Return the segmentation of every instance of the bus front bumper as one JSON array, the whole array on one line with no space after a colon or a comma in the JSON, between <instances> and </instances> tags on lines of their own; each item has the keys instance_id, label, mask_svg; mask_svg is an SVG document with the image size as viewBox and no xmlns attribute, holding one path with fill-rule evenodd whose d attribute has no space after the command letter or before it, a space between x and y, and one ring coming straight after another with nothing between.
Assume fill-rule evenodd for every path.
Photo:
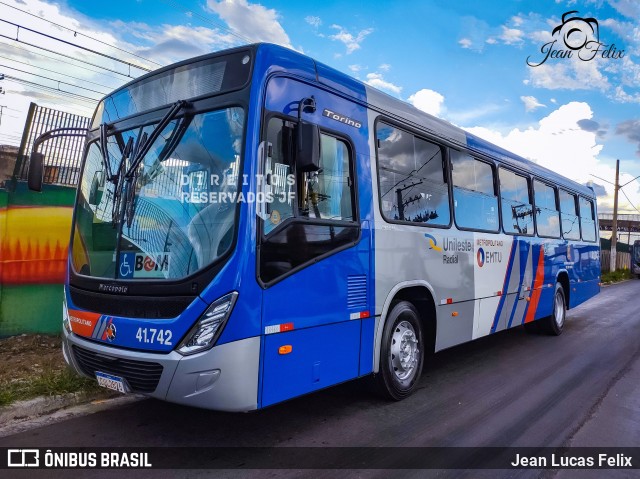
<instances>
[{"instance_id":1,"label":"bus front bumper","mask_svg":"<svg viewBox=\"0 0 640 479\"><path fill-rule=\"evenodd\" d=\"M259 367L260 337L253 337L217 346L207 351L189 356L184 356L174 351L167 354L149 353L115 348L88 341L74 334L69 334L63 327L63 353L66 361L79 374L96 379L86 371L96 370L123 377L132 391L163 400L196 407L224 411L247 411L257 409L257 396Z\"/></svg>"}]
</instances>

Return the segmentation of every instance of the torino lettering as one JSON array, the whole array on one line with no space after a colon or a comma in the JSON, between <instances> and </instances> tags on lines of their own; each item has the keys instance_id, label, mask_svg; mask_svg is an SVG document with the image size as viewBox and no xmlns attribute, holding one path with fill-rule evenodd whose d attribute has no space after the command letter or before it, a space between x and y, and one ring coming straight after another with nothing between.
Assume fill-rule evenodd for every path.
<instances>
[{"instance_id":1,"label":"torino lettering","mask_svg":"<svg viewBox=\"0 0 640 479\"><path fill-rule=\"evenodd\" d=\"M356 128L361 128L362 124L359 122L348 117L335 112L328 109L323 109L323 116L324 116L339 122Z\"/></svg>"}]
</instances>

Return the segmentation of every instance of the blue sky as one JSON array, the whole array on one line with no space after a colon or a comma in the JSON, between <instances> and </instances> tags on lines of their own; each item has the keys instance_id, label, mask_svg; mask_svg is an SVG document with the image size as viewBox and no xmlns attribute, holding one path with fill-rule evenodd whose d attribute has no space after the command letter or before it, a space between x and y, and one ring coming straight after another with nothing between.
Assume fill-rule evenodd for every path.
<instances>
[{"instance_id":1,"label":"blue sky","mask_svg":"<svg viewBox=\"0 0 640 479\"><path fill-rule=\"evenodd\" d=\"M535 1L488 2L431 0L394 2L325 0L321 2L180 0L115 0L107 2L28 0L1 1L163 64L244 43L263 40L290 46L402 99L581 182L593 180L607 191L599 201L601 212L611 208L612 187L591 174L613 182L616 157L622 160L622 183L640 174L640 2L631 0ZM544 58L540 47L556 38L556 48L565 48L560 33L552 37L552 29L562 23L563 12L578 10L566 18L597 19L600 43L625 51L622 58L602 58L600 54L590 61L562 58L550 59L538 68L526 65L527 57L533 63ZM42 67L98 83L105 91L127 81L41 57L35 49L0 38L0 74L7 65L35 73ZM4 113L16 119L0 124L0 143L14 137L29 100L89 115L93 104L54 97L19 85L2 82L7 94L0 96L0 104L13 108ZM0 17L135 62L139 59L10 8L0 4ZM640 207L640 183L634 180L624 190L631 201L621 196L621 207L631 213ZM89 55L67 46L58 47L80 58L89 59ZM0 34L14 36L16 30L0 24ZM46 45L40 38L20 34L35 44ZM112 65L105 58L92 58L101 65ZM581 28L588 23L575 20ZM112 67L125 71L121 64ZM67 78L69 83L84 84Z\"/></svg>"}]
</instances>

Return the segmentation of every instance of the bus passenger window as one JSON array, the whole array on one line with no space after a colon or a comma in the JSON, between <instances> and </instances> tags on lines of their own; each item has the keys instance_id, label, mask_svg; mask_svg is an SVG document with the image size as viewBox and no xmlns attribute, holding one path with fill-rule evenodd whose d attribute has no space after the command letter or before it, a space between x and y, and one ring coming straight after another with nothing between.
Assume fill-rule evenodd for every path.
<instances>
[{"instance_id":1,"label":"bus passenger window","mask_svg":"<svg viewBox=\"0 0 640 479\"><path fill-rule=\"evenodd\" d=\"M585 241L596 242L595 218L592 200L591 201L581 197L579 198L580 212L580 220L582 232L582 239Z\"/></svg>"},{"instance_id":2,"label":"bus passenger window","mask_svg":"<svg viewBox=\"0 0 640 479\"><path fill-rule=\"evenodd\" d=\"M402 130L380 123L377 128L379 190L381 213L388 220L446 226L450 225L449 194L446 174L444 172L444 158L441 146L422 139Z\"/></svg>"},{"instance_id":3,"label":"bus passenger window","mask_svg":"<svg viewBox=\"0 0 640 479\"><path fill-rule=\"evenodd\" d=\"M580 226L576 208L576 198L574 194L571 194L561 189L559 192L563 238L571 240L580 240Z\"/></svg>"},{"instance_id":4,"label":"bus passenger window","mask_svg":"<svg viewBox=\"0 0 640 479\"><path fill-rule=\"evenodd\" d=\"M529 180L525 177L500 167L499 172L503 227L506 233L526 235L531 235L534 233L533 220L533 209L529 189Z\"/></svg>"},{"instance_id":5,"label":"bus passenger window","mask_svg":"<svg viewBox=\"0 0 640 479\"><path fill-rule=\"evenodd\" d=\"M547 185L535 179L534 184L535 197L536 221L538 235L547 237L560 238L560 221L555 192L555 188Z\"/></svg>"},{"instance_id":6,"label":"bus passenger window","mask_svg":"<svg viewBox=\"0 0 640 479\"><path fill-rule=\"evenodd\" d=\"M495 192L493 172L493 166L485 162L476 159L462 152L451 150L452 175L454 198L454 206L456 222L458 227L493 232L498 232L499 228L498 201Z\"/></svg>"}]
</instances>

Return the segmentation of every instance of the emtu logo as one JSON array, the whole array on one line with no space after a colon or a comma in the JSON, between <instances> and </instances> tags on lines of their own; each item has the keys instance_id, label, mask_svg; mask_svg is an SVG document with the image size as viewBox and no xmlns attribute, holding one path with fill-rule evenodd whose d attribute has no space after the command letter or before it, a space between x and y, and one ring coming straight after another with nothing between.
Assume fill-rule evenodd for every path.
<instances>
[{"instance_id":1,"label":"emtu logo","mask_svg":"<svg viewBox=\"0 0 640 479\"><path fill-rule=\"evenodd\" d=\"M437 242L436 238L429 234L425 234L424 236L428 239L429 243L429 249L433 249L439 252L442 252L442 248L438 246L437 247Z\"/></svg>"},{"instance_id":2,"label":"emtu logo","mask_svg":"<svg viewBox=\"0 0 640 479\"><path fill-rule=\"evenodd\" d=\"M483 249L484 248L479 248L477 252L477 262L479 267L483 267L483 266L485 262L485 253Z\"/></svg>"}]
</instances>

